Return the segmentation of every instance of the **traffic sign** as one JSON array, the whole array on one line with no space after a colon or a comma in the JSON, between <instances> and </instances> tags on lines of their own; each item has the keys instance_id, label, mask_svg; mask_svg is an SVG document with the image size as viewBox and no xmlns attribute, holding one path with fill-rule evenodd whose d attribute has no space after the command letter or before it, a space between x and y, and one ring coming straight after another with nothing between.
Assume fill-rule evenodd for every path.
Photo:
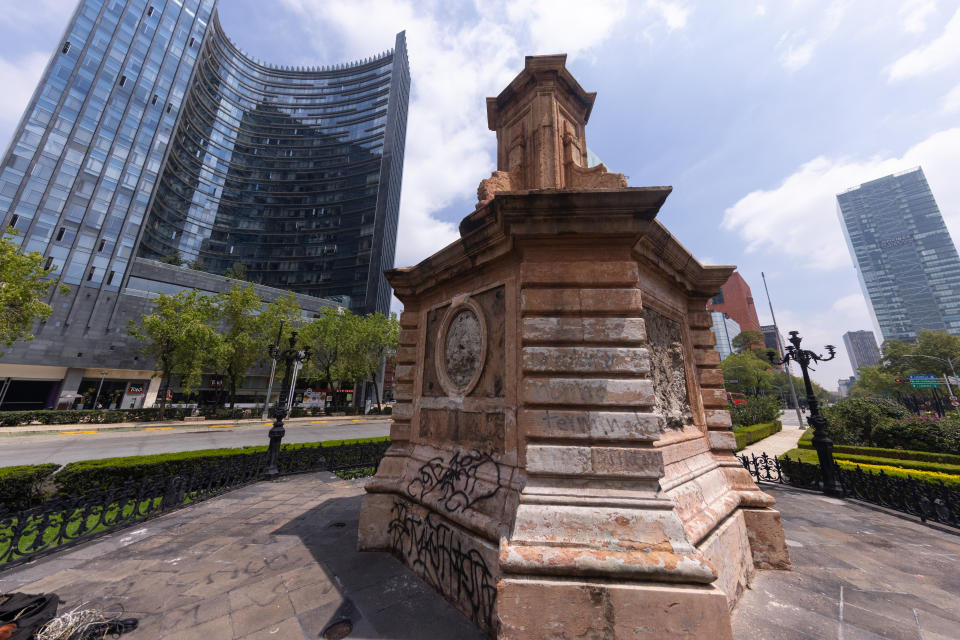
<instances>
[{"instance_id":1,"label":"traffic sign","mask_svg":"<svg viewBox=\"0 0 960 640\"><path fill-rule=\"evenodd\" d=\"M912 388L940 388L940 383L935 379L933 380L911 380L910 384Z\"/></svg>"},{"instance_id":2,"label":"traffic sign","mask_svg":"<svg viewBox=\"0 0 960 640\"><path fill-rule=\"evenodd\" d=\"M937 380L938 376L934 375L924 374L919 374L915 375L908 375L911 381L918 380L916 381L923 380Z\"/></svg>"}]
</instances>

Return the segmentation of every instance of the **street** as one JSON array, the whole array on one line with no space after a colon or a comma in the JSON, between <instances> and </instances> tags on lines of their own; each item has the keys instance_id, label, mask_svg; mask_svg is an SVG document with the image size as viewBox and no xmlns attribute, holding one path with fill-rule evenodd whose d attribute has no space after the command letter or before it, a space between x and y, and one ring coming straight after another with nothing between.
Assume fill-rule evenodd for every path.
<instances>
[{"instance_id":1,"label":"street","mask_svg":"<svg viewBox=\"0 0 960 640\"><path fill-rule=\"evenodd\" d=\"M249 445L266 445L268 441L267 433L271 427L259 423L234 426L161 427L150 430L53 433L40 435L0 435L0 467L53 462L61 465L75 461L111 457L145 455L218 448L239 447ZM347 422L321 424L319 420L310 422L293 422L286 425L285 443L298 443L357 438L389 436L390 422L382 420L367 422Z\"/></svg>"}]
</instances>

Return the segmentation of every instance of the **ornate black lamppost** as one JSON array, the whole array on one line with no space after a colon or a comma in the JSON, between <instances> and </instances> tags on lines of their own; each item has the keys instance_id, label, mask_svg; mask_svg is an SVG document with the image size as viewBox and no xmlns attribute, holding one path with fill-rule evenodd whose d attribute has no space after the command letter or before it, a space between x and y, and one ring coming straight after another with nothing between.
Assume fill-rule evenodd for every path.
<instances>
[{"instance_id":1,"label":"ornate black lamppost","mask_svg":"<svg viewBox=\"0 0 960 640\"><path fill-rule=\"evenodd\" d=\"M768 353L771 363L775 365L785 364L791 359L799 364L802 372L810 413L807 422L814 430L812 444L817 451L823 483L823 491L828 494L833 495L841 493L834 471L834 464L832 452L833 443L826 433L827 420L819 413L819 405L813 390L808 371L808 367L812 363L831 361L835 356L835 347L831 345L825 345L830 357L824 357L808 350L800 349L801 339L796 331L790 331L790 346L786 346L786 355L781 359L773 352Z\"/></svg>"},{"instance_id":2,"label":"ornate black lamppost","mask_svg":"<svg viewBox=\"0 0 960 640\"><path fill-rule=\"evenodd\" d=\"M268 479L274 479L278 474L278 460L281 441L285 433L283 420L286 415L294 364L307 361L310 357L310 349L307 345L301 350L295 347L297 332L293 331L290 336L288 349L282 351L275 345L269 345L269 353L273 359L285 362L285 372L280 393L275 409L275 422L269 432L269 445L267 455L267 467L263 475Z\"/></svg>"}]
</instances>

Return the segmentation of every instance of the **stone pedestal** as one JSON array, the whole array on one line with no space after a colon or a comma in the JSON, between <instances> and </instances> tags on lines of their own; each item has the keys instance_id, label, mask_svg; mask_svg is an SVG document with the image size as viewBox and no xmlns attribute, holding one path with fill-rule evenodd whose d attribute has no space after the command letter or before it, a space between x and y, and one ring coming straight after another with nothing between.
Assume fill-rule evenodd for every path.
<instances>
[{"instance_id":1,"label":"stone pedestal","mask_svg":"<svg viewBox=\"0 0 960 640\"><path fill-rule=\"evenodd\" d=\"M368 486L360 522L360 550L390 550L484 629L503 638L730 638L729 612L757 567L789 567L779 515L733 455L734 442L706 304L734 269L702 266L654 219L670 187L628 188L603 168L583 169L574 153L593 100L568 74L560 56L528 59L527 68L491 106L491 122L501 144L514 144L519 164L497 168L516 177L506 192L496 175L480 187L480 206L460 224L461 239L414 267L387 272L404 309L397 365L392 446ZM535 171L524 165L527 133L558 155ZM546 188L516 190L530 176L553 175ZM585 174L614 186L579 188ZM578 171L563 169L566 157Z\"/></svg>"}]
</instances>

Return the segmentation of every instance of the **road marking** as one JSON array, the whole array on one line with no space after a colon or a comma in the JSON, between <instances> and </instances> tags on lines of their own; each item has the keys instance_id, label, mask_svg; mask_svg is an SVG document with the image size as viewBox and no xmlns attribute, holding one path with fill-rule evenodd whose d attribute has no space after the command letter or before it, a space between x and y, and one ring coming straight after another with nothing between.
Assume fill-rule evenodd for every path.
<instances>
[{"instance_id":1,"label":"road marking","mask_svg":"<svg viewBox=\"0 0 960 640\"><path fill-rule=\"evenodd\" d=\"M351 422L364 422L364 420L358 419L352 419Z\"/></svg>"},{"instance_id":2,"label":"road marking","mask_svg":"<svg viewBox=\"0 0 960 640\"><path fill-rule=\"evenodd\" d=\"M231 428L235 426L235 425L230 424L226 424L224 425L209 425L208 428Z\"/></svg>"},{"instance_id":3,"label":"road marking","mask_svg":"<svg viewBox=\"0 0 960 640\"><path fill-rule=\"evenodd\" d=\"M174 429L172 428L174 427L155 427L153 428L145 428L142 430L147 431L170 430Z\"/></svg>"},{"instance_id":4,"label":"road marking","mask_svg":"<svg viewBox=\"0 0 960 640\"><path fill-rule=\"evenodd\" d=\"M88 431L76 431L60 432L59 435L69 435L90 434L95 434L99 432L95 430L90 430Z\"/></svg>"}]
</instances>

